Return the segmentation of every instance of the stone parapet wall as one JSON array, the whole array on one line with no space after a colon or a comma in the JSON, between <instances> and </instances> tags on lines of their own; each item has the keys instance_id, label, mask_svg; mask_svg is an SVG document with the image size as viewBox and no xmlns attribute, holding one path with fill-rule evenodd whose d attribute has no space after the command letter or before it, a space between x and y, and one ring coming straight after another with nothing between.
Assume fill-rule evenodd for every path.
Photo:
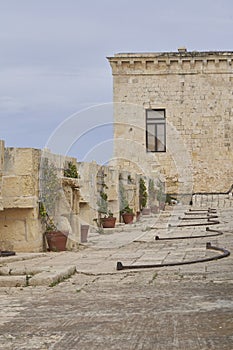
<instances>
[{"instance_id":1,"label":"stone parapet wall","mask_svg":"<svg viewBox=\"0 0 233 350\"><path fill-rule=\"evenodd\" d=\"M78 211L79 204L78 201L79 195L77 194L79 187L78 179L74 179L64 178L64 169L68 161L76 162L76 158L67 157L53 154L48 151L28 148L4 148L4 143L1 150L4 155L4 162L1 156L0 171L0 186L2 198L2 211L0 211L0 249L8 250L36 252L44 250L44 241L43 237L45 228L42 226L39 211L39 203L41 199L41 192L43 185L43 160L47 159L54 164L57 170L57 175L61 182L61 186L59 198L54 215L54 219L60 230L69 231L69 237L68 248L75 248L80 240L79 236L80 232L79 228Z\"/></svg>"},{"instance_id":2,"label":"stone parapet wall","mask_svg":"<svg viewBox=\"0 0 233 350\"><path fill-rule=\"evenodd\" d=\"M90 225L94 225L93 219L97 219L99 215L98 212L98 202L100 198L100 193L101 191L105 192L107 196L108 206L108 210L113 213L114 217L118 220L120 219L119 213L120 209L119 198L119 184L120 170L116 167L110 164L109 166L103 166L99 165L94 162L90 163L83 163L78 163L78 167L80 175L80 197L79 201L80 205L80 219L84 224L87 223ZM130 202L131 207L136 211L135 202Z\"/></svg>"},{"instance_id":3,"label":"stone parapet wall","mask_svg":"<svg viewBox=\"0 0 233 350\"><path fill-rule=\"evenodd\" d=\"M33 149L27 148L5 148L4 169L2 185L3 204L4 208L36 208L38 204L37 202L39 190L39 174L40 150Z\"/></svg>"},{"instance_id":4,"label":"stone parapet wall","mask_svg":"<svg viewBox=\"0 0 233 350\"><path fill-rule=\"evenodd\" d=\"M109 61L112 67L113 75L129 75L133 74L138 75L150 75L171 74L184 73L188 74L209 73L227 73L232 72L233 52L197 52L193 52L175 53L174 52L168 53L121 54L117 54L113 57L109 57Z\"/></svg>"},{"instance_id":5,"label":"stone parapet wall","mask_svg":"<svg viewBox=\"0 0 233 350\"><path fill-rule=\"evenodd\" d=\"M80 176L80 189L79 208L79 212L80 220L82 224L94 225L93 219L98 217L97 210L97 199L98 195L97 180L97 176L98 172L101 167L95 162L88 163L82 162L78 162L78 169Z\"/></svg>"},{"instance_id":6,"label":"stone parapet wall","mask_svg":"<svg viewBox=\"0 0 233 350\"><path fill-rule=\"evenodd\" d=\"M192 200L192 202L194 207L213 208L232 208L233 206L233 200L232 193L230 194L201 194L193 195Z\"/></svg>"},{"instance_id":7,"label":"stone parapet wall","mask_svg":"<svg viewBox=\"0 0 233 350\"><path fill-rule=\"evenodd\" d=\"M121 201L119 187L123 184L126 200L135 213L139 210L139 180L142 175L138 169L134 170L129 167L117 167L113 164L102 166L95 163L78 163L76 158L53 154L47 150L39 150L27 148L4 148L4 142L1 149L5 157L1 157L0 170L0 186L2 197L2 207L0 213L0 250L9 250L33 252L38 252L45 249L44 233L46 228L42 221L44 210L52 218L58 230L69 232L67 249L77 249L81 240L81 224L97 227L93 220L99 217L98 202L102 191L107 195L108 209L120 221ZM69 161L77 167L76 178L65 176ZM48 207L50 195L55 199L52 209ZM41 203L43 203L43 210L41 211ZM54 190L53 183L57 184Z\"/></svg>"}]
</instances>

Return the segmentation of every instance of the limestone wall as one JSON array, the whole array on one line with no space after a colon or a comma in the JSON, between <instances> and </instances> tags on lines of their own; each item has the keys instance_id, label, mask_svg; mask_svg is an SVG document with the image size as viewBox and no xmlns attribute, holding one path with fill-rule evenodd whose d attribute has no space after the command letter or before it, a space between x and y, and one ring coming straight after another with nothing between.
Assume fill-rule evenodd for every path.
<instances>
[{"instance_id":1,"label":"limestone wall","mask_svg":"<svg viewBox=\"0 0 233 350\"><path fill-rule=\"evenodd\" d=\"M35 149L25 148L5 148L4 166L3 187L2 186L3 204L4 208L37 208L38 190L39 192L38 184L38 180L39 176L38 172L40 159L40 151Z\"/></svg>"},{"instance_id":2,"label":"limestone wall","mask_svg":"<svg viewBox=\"0 0 233 350\"><path fill-rule=\"evenodd\" d=\"M32 208L7 208L0 212L0 250L13 250L17 252L37 252L42 251L43 247L43 233L38 216L37 210Z\"/></svg>"},{"instance_id":3,"label":"limestone wall","mask_svg":"<svg viewBox=\"0 0 233 350\"><path fill-rule=\"evenodd\" d=\"M42 251L44 248L44 243L43 236L45 228L41 225L39 210L39 204L43 187L43 159L47 159L55 165L60 182L59 199L57 202L54 214L54 219L59 229L69 231L69 237L68 248L75 248L78 244L80 240L80 224L78 219L79 205L78 201L79 197L79 186L78 179L64 178L64 169L68 161L72 161L76 162L76 159L52 154L48 151L44 151L28 148L5 148L5 150L3 145L2 150L4 154L4 162L1 156L0 179L2 183L0 187L2 196L2 209L0 212L0 249L4 250L27 251Z\"/></svg>"},{"instance_id":4,"label":"limestone wall","mask_svg":"<svg viewBox=\"0 0 233 350\"><path fill-rule=\"evenodd\" d=\"M38 182L39 176L38 172L40 156L40 151L38 150L26 148L19 149L15 148L6 148L3 150L4 158L4 165L2 171L2 199L3 209L0 213L0 248L4 250L31 251L38 251L42 250L43 242L43 236L40 223L38 219L38 202L39 186Z\"/></svg>"},{"instance_id":5,"label":"limestone wall","mask_svg":"<svg viewBox=\"0 0 233 350\"><path fill-rule=\"evenodd\" d=\"M112 69L114 79L115 157L123 167L125 161L129 161L132 166L136 164L144 172L162 172L166 181L167 191L171 193L214 192L222 192L228 190L232 183L233 163L233 149L232 145L233 123L233 70L232 66L233 52L188 52L173 53L125 54L117 54L109 59ZM167 151L163 153L146 153L146 142L145 121L146 109L161 109L166 109L166 125Z\"/></svg>"},{"instance_id":6,"label":"limestone wall","mask_svg":"<svg viewBox=\"0 0 233 350\"><path fill-rule=\"evenodd\" d=\"M80 176L80 187L79 210L79 218L81 223L96 226L93 221L93 219L97 219L99 216L98 210L99 206L98 202L100 198L100 192L103 191L107 196L108 206L108 210L112 212L117 221L121 221L120 212L122 209L121 189L123 188L124 192L124 196L128 203L129 207L133 209L134 213L140 210L139 191L139 182L141 174L135 171L131 167L127 171L127 167L115 166L114 162L106 166L101 166L93 162L91 163L78 163L78 168ZM148 186L149 178L145 178L147 184ZM157 190L156 183L157 177L155 180L155 187Z\"/></svg>"},{"instance_id":7,"label":"limestone wall","mask_svg":"<svg viewBox=\"0 0 233 350\"><path fill-rule=\"evenodd\" d=\"M56 195L56 204L53 211L49 213L52 217L58 229L64 231L69 232L67 248L70 249L76 249L80 242L80 231L79 208L79 178L64 177L64 169L67 168L69 161L76 165L76 158L54 154L47 150L43 150L41 153L41 157L39 173L40 180L39 185L40 190L39 199L43 199L43 192L46 195L48 184L46 180L46 168L51 166L55 168L59 184Z\"/></svg>"},{"instance_id":8,"label":"limestone wall","mask_svg":"<svg viewBox=\"0 0 233 350\"><path fill-rule=\"evenodd\" d=\"M38 252L46 248L44 238L45 227L42 223L41 202L45 210L53 220L59 230L69 231L68 244L68 249L76 249L80 243L81 225L86 224L97 227L93 219L100 217L98 211L100 194L103 190L107 196L108 208L119 222L120 218L121 202L119 190L120 184L124 186L125 197L135 213L139 210L139 180L141 176L139 169L135 171L110 164L106 166L101 166L95 163L80 163L74 158L53 154L47 150L39 150L27 148L4 148L4 143L1 143L0 172L0 193L2 197L0 215L0 250L13 250L17 252ZM77 166L79 178L66 177L64 171L67 167L68 161ZM50 208L48 198L55 198L54 205Z\"/></svg>"},{"instance_id":9,"label":"limestone wall","mask_svg":"<svg viewBox=\"0 0 233 350\"><path fill-rule=\"evenodd\" d=\"M84 224L94 225L93 219L98 218L98 203L100 192L103 188L108 197L108 208L117 218L119 215L118 181L119 175L118 170L113 167L109 166L100 166L94 162L90 163L83 163L78 163L78 167L80 175L80 197L79 201L80 205L80 221Z\"/></svg>"},{"instance_id":10,"label":"limestone wall","mask_svg":"<svg viewBox=\"0 0 233 350\"><path fill-rule=\"evenodd\" d=\"M79 213L81 225L82 224L94 225L93 219L97 217L97 208L96 204L97 200L97 185L96 178L99 167L95 162L88 163L78 162L78 169L80 176L80 188L79 209Z\"/></svg>"}]
</instances>

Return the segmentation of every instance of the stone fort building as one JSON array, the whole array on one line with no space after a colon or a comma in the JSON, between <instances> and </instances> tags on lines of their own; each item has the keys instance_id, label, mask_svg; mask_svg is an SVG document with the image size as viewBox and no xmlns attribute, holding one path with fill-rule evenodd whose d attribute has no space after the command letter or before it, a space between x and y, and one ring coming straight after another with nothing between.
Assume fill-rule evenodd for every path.
<instances>
[{"instance_id":1,"label":"stone fort building","mask_svg":"<svg viewBox=\"0 0 233 350\"><path fill-rule=\"evenodd\" d=\"M233 182L233 52L188 52L185 48L181 48L176 52L152 53L128 53L116 54L108 59L112 68L114 91L114 122L115 162L122 168L129 166L139 168L140 172L162 173L166 186L166 191L173 194L214 193L227 192Z\"/></svg>"}]
</instances>

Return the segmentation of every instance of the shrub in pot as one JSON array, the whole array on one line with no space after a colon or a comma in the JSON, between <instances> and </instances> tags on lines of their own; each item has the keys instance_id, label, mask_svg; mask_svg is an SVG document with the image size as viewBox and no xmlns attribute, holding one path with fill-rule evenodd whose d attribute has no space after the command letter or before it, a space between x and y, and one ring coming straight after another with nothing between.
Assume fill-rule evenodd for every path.
<instances>
[{"instance_id":1,"label":"shrub in pot","mask_svg":"<svg viewBox=\"0 0 233 350\"><path fill-rule=\"evenodd\" d=\"M46 214L46 218L45 222L46 226L45 231L45 237L47 241L49 251L57 251L55 252L65 251L66 249L67 238L69 233L68 231L64 231L58 230L56 226L53 221L54 220L47 215L49 214Z\"/></svg>"},{"instance_id":2,"label":"shrub in pot","mask_svg":"<svg viewBox=\"0 0 233 350\"><path fill-rule=\"evenodd\" d=\"M104 216L106 217L101 218L101 224L103 228L114 228L115 226L116 221L116 217L114 217L112 212L110 211L109 210L108 215Z\"/></svg>"},{"instance_id":3,"label":"shrub in pot","mask_svg":"<svg viewBox=\"0 0 233 350\"><path fill-rule=\"evenodd\" d=\"M103 228L114 228L115 226L116 221L116 217L114 217L112 212L109 210L108 209L108 196L103 190L100 193L100 195L99 199L97 203L98 207L99 219L99 226L101 226ZM104 215L104 217L101 216Z\"/></svg>"},{"instance_id":4,"label":"shrub in pot","mask_svg":"<svg viewBox=\"0 0 233 350\"><path fill-rule=\"evenodd\" d=\"M56 225L54 221L56 210L57 203L59 202L60 196L60 191L62 187L61 180L58 175L58 170L53 162L49 161L49 159L45 157L41 161L40 197L39 208L39 213L44 230L44 248L46 248L45 239L46 238L49 251L62 251L66 250L66 246L68 231L59 230Z\"/></svg>"},{"instance_id":5,"label":"shrub in pot","mask_svg":"<svg viewBox=\"0 0 233 350\"><path fill-rule=\"evenodd\" d=\"M133 209L132 209L128 206L126 206L122 211L121 209L121 214L123 221L125 224L129 224L133 223L134 216Z\"/></svg>"}]
</instances>

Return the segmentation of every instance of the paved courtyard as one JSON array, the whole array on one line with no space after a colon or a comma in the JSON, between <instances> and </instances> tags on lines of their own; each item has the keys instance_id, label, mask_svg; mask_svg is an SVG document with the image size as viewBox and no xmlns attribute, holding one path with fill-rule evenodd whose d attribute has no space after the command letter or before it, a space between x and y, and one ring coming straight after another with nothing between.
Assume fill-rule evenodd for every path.
<instances>
[{"instance_id":1,"label":"paved courtyard","mask_svg":"<svg viewBox=\"0 0 233 350\"><path fill-rule=\"evenodd\" d=\"M156 268L116 270L116 262L120 261L129 267L147 264L163 264L171 262L185 262L213 257L221 253L206 249L206 243L233 251L233 209L217 210L219 224L210 226L211 229L221 231L222 235L208 236L213 233L206 231L207 225L191 227L176 227L192 221L179 220L179 216L184 216L185 207L177 207L158 216L145 216L138 223L100 234L92 230L86 244L77 252L52 253L28 255L17 255L17 262L12 258L1 258L0 296L0 349L9 350L54 349L58 350L93 349L135 349L168 350L233 349L233 276L232 253L228 258L198 263ZM207 223L207 219L199 219L192 223ZM180 236L187 237L182 239L161 240L162 238L179 238ZM204 236L197 238L187 238L198 235ZM12 287L14 280L19 287ZM25 275L29 277L25 286ZM157 234L160 240L153 239Z\"/></svg>"}]
</instances>

